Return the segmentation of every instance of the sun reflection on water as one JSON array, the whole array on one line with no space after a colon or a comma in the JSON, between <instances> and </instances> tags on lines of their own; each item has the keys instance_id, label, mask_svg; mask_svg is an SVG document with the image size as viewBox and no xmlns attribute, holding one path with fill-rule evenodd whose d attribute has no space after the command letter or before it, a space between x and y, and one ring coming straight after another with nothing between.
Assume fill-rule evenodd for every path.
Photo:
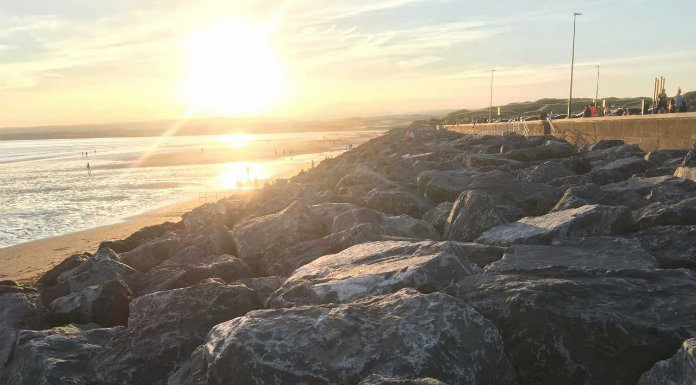
<instances>
[{"instance_id":1,"label":"sun reflection on water","mask_svg":"<svg viewBox=\"0 0 696 385\"><path fill-rule=\"evenodd\" d=\"M252 142L258 138L258 135L252 134L237 133L235 134L230 134L226 135L216 136L216 140L226 147L235 148L243 147L247 146Z\"/></svg>"},{"instance_id":2,"label":"sun reflection on water","mask_svg":"<svg viewBox=\"0 0 696 385\"><path fill-rule=\"evenodd\" d=\"M238 163L233 163L225 164L222 171L218 176L218 184L224 189L230 190L237 189L250 189L260 187L263 182L270 177L265 165L261 163L240 162Z\"/></svg>"}]
</instances>

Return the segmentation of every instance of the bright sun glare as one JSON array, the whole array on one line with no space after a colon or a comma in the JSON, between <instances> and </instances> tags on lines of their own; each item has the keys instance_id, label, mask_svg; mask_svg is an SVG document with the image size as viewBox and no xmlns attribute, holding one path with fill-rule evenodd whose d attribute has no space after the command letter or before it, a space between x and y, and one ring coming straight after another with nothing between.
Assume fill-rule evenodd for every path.
<instances>
[{"instance_id":1,"label":"bright sun glare","mask_svg":"<svg viewBox=\"0 0 696 385\"><path fill-rule=\"evenodd\" d=\"M246 116L261 113L279 103L285 95L286 91L283 75L283 69L269 41L272 29L268 27L250 25L236 19L229 19L204 29L192 33L187 42L190 56L187 95L194 109L220 115Z\"/></svg>"}]
</instances>

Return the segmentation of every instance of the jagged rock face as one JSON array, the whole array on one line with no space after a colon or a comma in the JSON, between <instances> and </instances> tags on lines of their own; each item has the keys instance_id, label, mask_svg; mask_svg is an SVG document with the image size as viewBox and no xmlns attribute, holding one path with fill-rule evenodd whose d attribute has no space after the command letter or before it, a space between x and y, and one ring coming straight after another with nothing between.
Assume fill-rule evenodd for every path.
<instances>
[{"instance_id":1,"label":"jagged rock face","mask_svg":"<svg viewBox=\"0 0 696 385\"><path fill-rule=\"evenodd\" d=\"M486 231L478 238L477 242L482 243L496 245L527 244L542 244L549 243L553 240L576 239L591 236L622 234L628 232L632 226L630 211L626 207L620 206L587 205L579 208L554 212L538 217L526 217L514 222L492 228Z\"/></svg>"},{"instance_id":2,"label":"jagged rock face","mask_svg":"<svg viewBox=\"0 0 696 385\"><path fill-rule=\"evenodd\" d=\"M117 253L123 253L131 250L143 244L161 237L170 232L178 229L179 225L169 222L164 222L166 223L145 227L132 234L125 239L114 241L107 241L101 242L98 248L99 250L107 248L112 250Z\"/></svg>"},{"instance_id":3,"label":"jagged rock face","mask_svg":"<svg viewBox=\"0 0 696 385\"><path fill-rule=\"evenodd\" d=\"M661 166L666 163L671 162L678 159L680 164L688 152L688 150L679 149L675 150L658 150L652 151L645 155L644 159L652 165L657 166Z\"/></svg>"},{"instance_id":4,"label":"jagged rock face","mask_svg":"<svg viewBox=\"0 0 696 385\"><path fill-rule=\"evenodd\" d=\"M268 306L274 308L321 304L335 302L344 303L367 297L392 293L404 287L414 288L426 292L442 290L454 290L457 281L468 275L481 273L481 268L466 257L481 248L466 244L426 241L421 242L399 241L383 241L366 243L354 246L334 255L324 256L296 270L269 299Z\"/></svg>"},{"instance_id":5,"label":"jagged rock face","mask_svg":"<svg viewBox=\"0 0 696 385\"><path fill-rule=\"evenodd\" d=\"M600 170L623 173L623 174L632 175L637 173L641 173L645 171L649 165L642 156L632 156L614 160L598 168Z\"/></svg>"},{"instance_id":6,"label":"jagged rock face","mask_svg":"<svg viewBox=\"0 0 696 385\"><path fill-rule=\"evenodd\" d=\"M71 323L79 323L83 324L92 323L105 327L123 325L127 322L129 301L135 296L126 283L119 279L115 279L102 284L90 286L80 291L53 300L49 306L53 320L60 324Z\"/></svg>"},{"instance_id":7,"label":"jagged rock face","mask_svg":"<svg viewBox=\"0 0 696 385\"><path fill-rule=\"evenodd\" d=\"M283 248L291 246L299 242L322 237L326 234L321 223L307 205L296 201L284 210L278 213L242 221L233 228L233 238L239 257L245 260L253 260L262 256L272 247Z\"/></svg>"},{"instance_id":8,"label":"jagged rock face","mask_svg":"<svg viewBox=\"0 0 696 385\"><path fill-rule=\"evenodd\" d=\"M96 359L96 370L100 382L110 384L149 385L164 384L169 373L175 369L203 340L206 334L213 325L245 314L249 311L260 307L260 303L254 292L244 285L226 285L222 282L211 279L191 287L153 293L139 297L131 302L127 329L113 337Z\"/></svg>"},{"instance_id":9,"label":"jagged rock face","mask_svg":"<svg viewBox=\"0 0 696 385\"><path fill-rule=\"evenodd\" d=\"M371 375L362 381L357 385L447 385L440 381L433 378L408 379L404 379L389 377L378 375Z\"/></svg>"},{"instance_id":10,"label":"jagged rock face","mask_svg":"<svg viewBox=\"0 0 696 385\"><path fill-rule=\"evenodd\" d=\"M451 384L515 384L514 374L503 351L503 346L495 326L470 307L450 296L439 293L424 295L408 288L391 295L374 297L347 304L336 304L250 312L245 316L218 325L211 330L204 344L195 351L187 363L169 379L169 385L212 383L232 385L262 384L355 384L371 374L407 378L434 377Z\"/></svg>"},{"instance_id":11,"label":"jagged rock face","mask_svg":"<svg viewBox=\"0 0 696 385\"><path fill-rule=\"evenodd\" d=\"M367 207L389 214L396 215L405 214L417 218L421 218L424 213L432 208L433 204L417 192L413 190L402 188L390 190L372 190L368 195L366 203Z\"/></svg>"},{"instance_id":12,"label":"jagged rock face","mask_svg":"<svg viewBox=\"0 0 696 385\"><path fill-rule=\"evenodd\" d=\"M346 212L335 217L330 229L330 233L335 233L348 230L362 224L371 224L376 226L380 229L379 233L385 235L410 238L431 239L438 239L439 236L433 227L427 222L413 218L407 215L392 216L371 209L363 208L359 208L354 210Z\"/></svg>"},{"instance_id":13,"label":"jagged rock face","mask_svg":"<svg viewBox=\"0 0 696 385\"><path fill-rule=\"evenodd\" d=\"M425 171L419 174L417 180L418 191L422 193L426 198L435 203L448 202L454 202L461 192L469 189L468 187L476 173L469 171L461 171Z\"/></svg>"},{"instance_id":14,"label":"jagged rock face","mask_svg":"<svg viewBox=\"0 0 696 385\"><path fill-rule=\"evenodd\" d=\"M600 166L611 162L618 159L637 156L644 157L644 152L635 144L630 145L624 144L612 146L607 148L595 149L591 147L591 151L583 155L584 158L590 161L593 165Z\"/></svg>"},{"instance_id":15,"label":"jagged rock face","mask_svg":"<svg viewBox=\"0 0 696 385\"><path fill-rule=\"evenodd\" d=\"M181 246L195 246L211 254L215 255L228 254L232 255L236 254L236 251L231 233L226 226L211 225L195 232L185 234L180 238L182 242Z\"/></svg>"},{"instance_id":16,"label":"jagged rock face","mask_svg":"<svg viewBox=\"0 0 696 385\"><path fill-rule=\"evenodd\" d=\"M235 222L239 218L242 207L242 202L238 201L221 201L219 202L205 204L196 208L189 212L182 215L182 221L186 230L193 232L201 230L211 225L226 226L233 226Z\"/></svg>"},{"instance_id":17,"label":"jagged rock face","mask_svg":"<svg viewBox=\"0 0 696 385\"><path fill-rule=\"evenodd\" d=\"M94 325L68 325L51 329L38 331L26 330L19 331L9 360L5 362L0 372L0 382L7 385L24 385L28 384L51 385L62 385L66 384L85 385L97 384L93 361L94 356L100 352L104 344L122 328L99 329Z\"/></svg>"},{"instance_id":18,"label":"jagged rock face","mask_svg":"<svg viewBox=\"0 0 696 385\"><path fill-rule=\"evenodd\" d=\"M250 267L241 259L228 255L212 255L197 247L191 246L178 252L172 257L141 276L138 285L140 294L145 294L157 291L169 290L193 285L206 278L219 278L226 282L238 279L251 277L253 273Z\"/></svg>"},{"instance_id":19,"label":"jagged rock face","mask_svg":"<svg viewBox=\"0 0 696 385\"><path fill-rule=\"evenodd\" d=\"M562 178L577 175L576 173L561 162L555 161L548 161L536 166L527 172L524 178L526 181L534 183L549 183Z\"/></svg>"},{"instance_id":20,"label":"jagged rock face","mask_svg":"<svg viewBox=\"0 0 696 385\"><path fill-rule=\"evenodd\" d=\"M676 203L664 202L656 202L638 211L633 215L637 218L636 222L640 229L646 229L657 226L680 225L692 225L696 224L696 196Z\"/></svg>"},{"instance_id":21,"label":"jagged rock face","mask_svg":"<svg viewBox=\"0 0 696 385\"><path fill-rule=\"evenodd\" d=\"M11 355L11 350L15 340L17 330L22 329L40 329L48 327L49 322L48 311L39 301L37 295L32 293L7 293L0 296L0 365L4 364Z\"/></svg>"},{"instance_id":22,"label":"jagged rock face","mask_svg":"<svg viewBox=\"0 0 696 385\"><path fill-rule=\"evenodd\" d=\"M696 225L689 226L661 226L638 232L635 236L640 240L642 244L657 260L661 268L688 268L696 271Z\"/></svg>"},{"instance_id":23,"label":"jagged rock face","mask_svg":"<svg viewBox=\"0 0 696 385\"><path fill-rule=\"evenodd\" d=\"M638 385L666 385L689 384L696 383L696 360L695 356L696 346L696 339L692 338L685 341L674 356L666 360L657 362L652 368L641 376Z\"/></svg>"},{"instance_id":24,"label":"jagged rock face","mask_svg":"<svg viewBox=\"0 0 696 385\"><path fill-rule=\"evenodd\" d=\"M41 292L41 300L43 304L47 306L57 298L68 295L72 293L78 293L92 286L98 286L114 280L121 280L133 291L137 284L139 273L129 266L119 261L120 257L109 249L100 249L96 254L73 269L65 271L58 276L56 285L46 289Z\"/></svg>"},{"instance_id":25,"label":"jagged rock face","mask_svg":"<svg viewBox=\"0 0 696 385\"><path fill-rule=\"evenodd\" d=\"M282 284L285 281L286 277L274 276L266 276L268 277L248 278L242 279L231 282L230 284L241 284L246 286L255 292L257 298L259 303L265 303L266 301Z\"/></svg>"},{"instance_id":26,"label":"jagged rock face","mask_svg":"<svg viewBox=\"0 0 696 385\"><path fill-rule=\"evenodd\" d=\"M121 259L128 265L141 272L145 272L158 265L162 262L170 257L183 248L183 244L181 240L173 234L170 233L162 237L139 246L132 250L121 254Z\"/></svg>"},{"instance_id":27,"label":"jagged rock face","mask_svg":"<svg viewBox=\"0 0 696 385\"><path fill-rule=\"evenodd\" d=\"M335 218L345 213L361 208L362 207L351 203L325 203L321 204L313 205L309 207L316 217L320 220L321 224L327 233L331 233L331 227Z\"/></svg>"},{"instance_id":28,"label":"jagged rock face","mask_svg":"<svg viewBox=\"0 0 696 385\"><path fill-rule=\"evenodd\" d=\"M468 277L462 284L461 298L498 326L505 342L505 350L514 366L520 383L529 384L635 384L639 376L656 361L672 354L681 342L696 331L696 298L692 295L696 287L696 275L686 270L641 270L608 272L603 274L559 271L556 277L551 269L542 275L534 274L502 275L484 274Z\"/></svg>"},{"instance_id":29,"label":"jagged rock face","mask_svg":"<svg viewBox=\"0 0 696 385\"><path fill-rule=\"evenodd\" d=\"M613 140L603 139L596 142L589 146L588 150L591 151L595 151L608 149L614 147L625 145L625 142L622 140Z\"/></svg>"},{"instance_id":30,"label":"jagged rock face","mask_svg":"<svg viewBox=\"0 0 696 385\"><path fill-rule=\"evenodd\" d=\"M588 271L601 271L643 269L657 269L657 262L653 256L645 250L637 239L631 238L607 237L586 238L578 241L567 241L557 245L548 246L544 245L516 245L509 248L501 259L488 265L484 271L488 273L507 274L540 270L557 269Z\"/></svg>"},{"instance_id":31,"label":"jagged rock face","mask_svg":"<svg viewBox=\"0 0 696 385\"><path fill-rule=\"evenodd\" d=\"M351 188L363 188L369 191L373 188L389 189L397 187L396 183L386 178L382 175L363 165L358 165L355 169L344 176L339 180L334 189L339 192Z\"/></svg>"},{"instance_id":32,"label":"jagged rock face","mask_svg":"<svg viewBox=\"0 0 696 385\"><path fill-rule=\"evenodd\" d=\"M492 197L484 192L474 191L463 191L454 204L445 224L444 229L446 239L454 241L473 241L483 232L493 227L508 223L505 213L497 207L496 203Z\"/></svg>"},{"instance_id":33,"label":"jagged rock face","mask_svg":"<svg viewBox=\"0 0 696 385\"><path fill-rule=\"evenodd\" d=\"M525 162L558 158L563 158L573 156L576 152L572 145L568 144L568 143L555 140L547 140L543 145L512 150L503 155L509 158Z\"/></svg>"},{"instance_id":34,"label":"jagged rock face","mask_svg":"<svg viewBox=\"0 0 696 385\"><path fill-rule=\"evenodd\" d=\"M696 167L696 142L688 152L684 158L683 162L681 164L682 166L689 167Z\"/></svg>"},{"instance_id":35,"label":"jagged rock face","mask_svg":"<svg viewBox=\"0 0 696 385\"><path fill-rule=\"evenodd\" d=\"M437 232L442 234L448 218L454 204L450 202L444 202L437 205L437 206L423 214L422 219L423 220L431 224L435 228Z\"/></svg>"},{"instance_id":36,"label":"jagged rock face","mask_svg":"<svg viewBox=\"0 0 696 385\"><path fill-rule=\"evenodd\" d=\"M569 188L553 208L552 212L578 208L586 205L597 204L612 206L625 206L635 210L648 204L647 199L633 191L627 191L617 192L613 190L609 191L605 190L593 183L586 183L588 184L577 185Z\"/></svg>"},{"instance_id":37,"label":"jagged rock face","mask_svg":"<svg viewBox=\"0 0 696 385\"><path fill-rule=\"evenodd\" d=\"M258 265L260 270L263 275L269 275L290 276L294 271L302 266L307 264L322 256L336 253L355 245L367 242L376 241L382 239L382 227L368 223L364 223L343 231L338 231L323 238L301 242L287 248L279 253L275 251L269 252L259 261Z\"/></svg>"},{"instance_id":38,"label":"jagged rock face","mask_svg":"<svg viewBox=\"0 0 696 385\"><path fill-rule=\"evenodd\" d=\"M518 160L510 159L500 155L482 154L463 154L462 159L463 165L467 167L472 167L476 168L492 166L494 167L503 166L511 166L515 167L521 164Z\"/></svg>"},{"instance_id":39,"label":"jagged rock face","mask_svg":"<svg viewBox=\"0 0 696 385\"><path fill-rule=\"evenodd\" d=\"M86 254L75 254L62 261L58 264L43 274L36 282L37 285L49 286L53 286L57 284L57 279L62 273L75 268L90 258L90 256Z\"/></svg>"},{"instance_id":40,"label":"jagged rock face","mask_svg":"<svg viewBox=\"0 0 696 385\"><path fill-rule=\"evenodd\" d=\"M696 182L670 176L646 177L633 177L624 181L601 186L602 191L620 196L623 194L635 194L640 196L645 199L645 204L656 202L675 202L692 197L696 196Z\"/></svg>"}]
</instances>

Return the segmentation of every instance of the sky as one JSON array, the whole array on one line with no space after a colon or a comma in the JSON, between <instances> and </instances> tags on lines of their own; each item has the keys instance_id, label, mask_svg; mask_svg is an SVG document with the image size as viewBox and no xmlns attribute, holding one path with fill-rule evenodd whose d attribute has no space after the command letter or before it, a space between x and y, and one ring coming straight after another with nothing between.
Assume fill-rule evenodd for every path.
<instances>
[{"instance_id":1,"label":"sky","mask_svg":"<svg viewBox=\"0 0 696 385\"><path fill-rule=\"evenodd\" d=\"M583 12L577 19L574 96L594 97L596 82L596 65L600 65L599 96L651 96L654 76L665 76L667 93L673 95L679 85L686 91L696 90L696 50L691 29L696 16L696 1L597 0L593 1L349 0L58 0L54 1L0 0L0 127L98 123L180 118L195 116L272 116L302 119L374 115L488 106L490 97L491 69L496 69L493 85L493 105L552 97L567 98L569 87L573 12Z\"/></svg>"}]
</instances>

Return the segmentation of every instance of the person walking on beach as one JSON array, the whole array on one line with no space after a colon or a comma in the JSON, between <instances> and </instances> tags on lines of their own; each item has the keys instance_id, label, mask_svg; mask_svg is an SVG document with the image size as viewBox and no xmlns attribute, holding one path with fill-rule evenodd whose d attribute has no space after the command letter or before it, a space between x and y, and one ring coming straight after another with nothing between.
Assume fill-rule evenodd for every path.
<instances>
[{"instance_id":1,"label":"person walking on beach","mask_svg":"<svg viewBox=\"0 0 696 385\"><path fill-rule=\"evenodd\" d=\"M89 163L90 162L87 162L87 166L86 167L88 172L88 176L90 177L92 176L91 167Z\"/></svg>"}]
</instances>

